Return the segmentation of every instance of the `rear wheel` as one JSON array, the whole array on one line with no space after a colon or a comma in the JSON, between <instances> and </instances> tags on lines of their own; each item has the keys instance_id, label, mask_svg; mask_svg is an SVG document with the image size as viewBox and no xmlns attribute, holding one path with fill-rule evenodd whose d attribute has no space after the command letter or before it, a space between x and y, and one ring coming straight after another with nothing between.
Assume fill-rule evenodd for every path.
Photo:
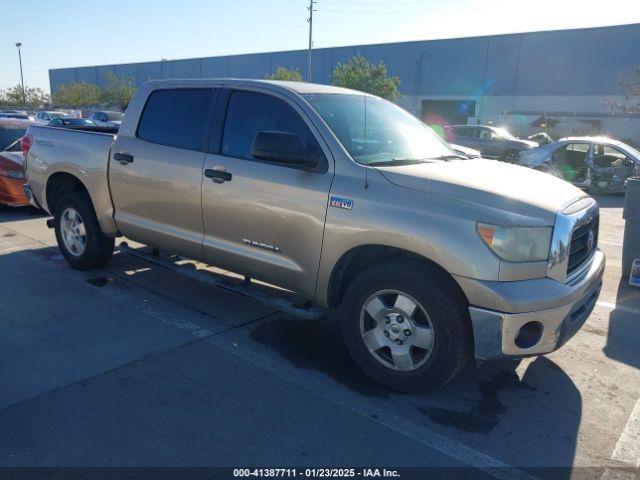
<instances>
[{"instance_id":1,"label":"rear wheel","mask_svg":"<svg viewBox=\"0 0 640 480\"><path fill-rule=\"evenodd\" d=\"M500 162L501 161L508 163L516 164L519 157L519 152L516 150L508 150L504 152L500 158Z\"/></svg>"},{"instance_id":2,"label":"rear wheel","mask_svg":"<svg viewBox=\"0 0 640 480\"><path fill-rule=\"evenodd\" d=\"M367 270L358 276L347 290L341 309L343 332L346 343L356 363L366 374L379 383L395 390L406 392L430 390L445 384L459 372L468 360L471 350L471 333L466 302L453 283L446 275L434 268L419 262L396 262Z\"/></svg>"},{"instance_id":3,"label":"rear wheel","mask_svg":"<svg viewBox=\"0 0 640 480\"><path fill-rule=\"evenodd\" d=\"M80 192L72 192L65 195L56 203L54 221L56 237L59 248L66 259L74 268L83 269L97 268L107 263L113 254L114 238L104 235L101 230L90 199L86 193Z\"/></svg>"}]
</instances>

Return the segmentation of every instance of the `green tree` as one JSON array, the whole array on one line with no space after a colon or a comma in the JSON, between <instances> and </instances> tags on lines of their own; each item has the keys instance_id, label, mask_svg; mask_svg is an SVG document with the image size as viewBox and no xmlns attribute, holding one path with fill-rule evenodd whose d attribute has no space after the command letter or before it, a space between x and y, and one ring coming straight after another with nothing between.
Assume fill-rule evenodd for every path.
<instances>
[{"instance_id":1,"label":"green tree","mask_svg":"<svg viewBox=\"0 0 640 480\"><path fill-rule=\"evenodd\" d=\"M334 85L358 90L385 98L394 101L400 96L399 86L401 82L397 76L388 76L386 65L382 61L377 65L371 64L363 55L356 55L349 60L346 64L338 63L333 72L332 79Z\"/></svg>"},{"instance_id":2,"label":"green tree","mask_svg":"<svg viewBox=\"0 0 640 480\"><path fill-rule=\"evenodd\" d=\"M135 84L132 78L121 78L110 72L108 72L105 77L105 86L101 92L101 102L107 105L116 106L122 110L126 108L131 98L134 94L136 90Z\"/></svg>"},{"instance_id":3,"label":"green tree","mask_svg":"<svg viewBox=\"0 0 640 480\"><path fill-rule=\"evenodd\" d=\"M20 84L5 90L0 91L0 106L6 107L11 106L42 107L41 106L49 101L49 96L43 89L35 87L25 87L25 93L23 101L22 88Z\"/></svg>"},{"instance_id":4,"label":"green tree","mask_svg":"<svg viewBox=\"0 0 640 480\"><path fill-rule=\"evenodd\" d=\"M266 79L271 80L292 81L299 82L303 81L302 76L300 72L297 68L293 69L288 69L282 66L278 66L275 72L265 76Z\"/></svg>"},{"instance_id":5,"label":"green tree","mask_svg":"<svg viewBox=\"0 0 640 480\"><path fill-rule=\"evenodd\" d=\"M604 100L606 105L612 113L640 113L640 65L631 72L626 72L618 76L618 84L623 96L622 100L608 98Z\"/></svg>"},{"instance_id":6,"label":"green tree","mask_svg":"<svg viewBox=\"0 0 640 480\"><path fill-rule=\"evenodd\" d=\"M67 107L78 108L99 105L101 98L101 92L98 86L92 83L84 82L74 82L66 84L59 85L53 96L53 102L58 105Z\"/></svg>"}]
</instances>

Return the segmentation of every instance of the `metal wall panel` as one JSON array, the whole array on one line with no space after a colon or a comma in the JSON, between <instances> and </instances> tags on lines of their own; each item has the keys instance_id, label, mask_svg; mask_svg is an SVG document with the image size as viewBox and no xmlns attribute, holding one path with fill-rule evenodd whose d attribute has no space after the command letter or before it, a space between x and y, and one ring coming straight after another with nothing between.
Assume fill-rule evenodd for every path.
<instances>
[{"instance_id":1,"label":"metal wall panel","mask_svg":"<svg viewBox=\"0 0 640 480\"><path fill-rule=\"evenodd\" d=\"M76 68L76 78L78 82L98 83L97 72L96 73L97 67L85 67L81 68Z\"/></svg>"},{"instance_id":2,"label":"metal wall panel","mask_svg":"<svg viewBox=\"0 0 640 480\"><path fill-rule=\"evenodd\" d=\"M59 85L66 83L71 83L77 81L76 76L76 68L65 68L63 69L53 69L49 71L50 88L51 92L55 92Z\"/></svg>"},{"instance_id":3,"label":"metal wall panel","mask_svg":"<svg viewBox=\"0 0 640 480\"><path fill-rule=\"evenodd\" d=\"M468 38L315 49L313 55L313 82L330 83L332 70L337 64L346 62L355 54L363 54L372 62L384 61L390 74L401 78L401 92L406 96L457 97L477 98L483 95L611 95L619 93L616 82L617 74L632 69L640 62L640 23L634 25ZM151 78L234 77L263 78L279 66L299 69L304 78L308 77L306 50L117 65L50 70L50 82L53 92L59 84L81 80L102 83L105 71L114 71L121 76L132 76L138 85Z\"/></svg>"}]
</instances>

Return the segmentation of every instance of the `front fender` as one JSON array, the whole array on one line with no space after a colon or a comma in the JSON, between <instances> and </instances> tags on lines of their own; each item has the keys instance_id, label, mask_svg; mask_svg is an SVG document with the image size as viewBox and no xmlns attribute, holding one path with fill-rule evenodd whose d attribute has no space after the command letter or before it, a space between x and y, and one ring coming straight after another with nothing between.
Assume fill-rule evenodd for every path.
<instances>
[{"instance_id":1,"label":"front fender","mask_svg":"<svg viewBox=\"0 0 640 480\"><path fill-rule=\"evenodd\" d=\"M330 196L351 199L353 208L347 209L330 203L327 212L323 245L319 266L315 302L327 307L332 272L342 256L357 247L368 245L390 247L409 252L436 263L452 275L488 280L499 280L500 260L492 254L477 234L475 229L480 207L472 206L447 198L431 195L395 185L387 181L375 169L369 171L368 188L363 188L363 183L357 178L340 177L335 179Z\"/></svg>"}]
</instances>

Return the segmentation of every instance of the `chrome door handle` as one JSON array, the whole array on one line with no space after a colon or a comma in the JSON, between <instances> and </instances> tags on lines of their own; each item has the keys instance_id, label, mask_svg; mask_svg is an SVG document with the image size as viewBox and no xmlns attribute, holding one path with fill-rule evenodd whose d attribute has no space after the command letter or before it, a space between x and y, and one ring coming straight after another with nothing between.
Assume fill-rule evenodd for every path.
<instances>
[{"instance_id":1,"label":"chrome door handle","mask_svg":"<svg viewBox=\"0 0 640 480\"><path fill-rule=\"evenodd\" d=\"M133 162L134 158L133 156L127 153L122 152L118 152L113 155L114 160L118 161L121 165L126 165Z\"/></svg>"},{"instance_id":2,"label":"chrome door handle","mask_svg":"<svg viewBox=\"0 0 640 480\"><path fill-rule=\"evenodd\" d=\"M232 180L232 174L224 170L212 169L209 168L204 170L204 174L207 178L211 178L215 183L221 183Z\"/></svg>"}]
</instances>

